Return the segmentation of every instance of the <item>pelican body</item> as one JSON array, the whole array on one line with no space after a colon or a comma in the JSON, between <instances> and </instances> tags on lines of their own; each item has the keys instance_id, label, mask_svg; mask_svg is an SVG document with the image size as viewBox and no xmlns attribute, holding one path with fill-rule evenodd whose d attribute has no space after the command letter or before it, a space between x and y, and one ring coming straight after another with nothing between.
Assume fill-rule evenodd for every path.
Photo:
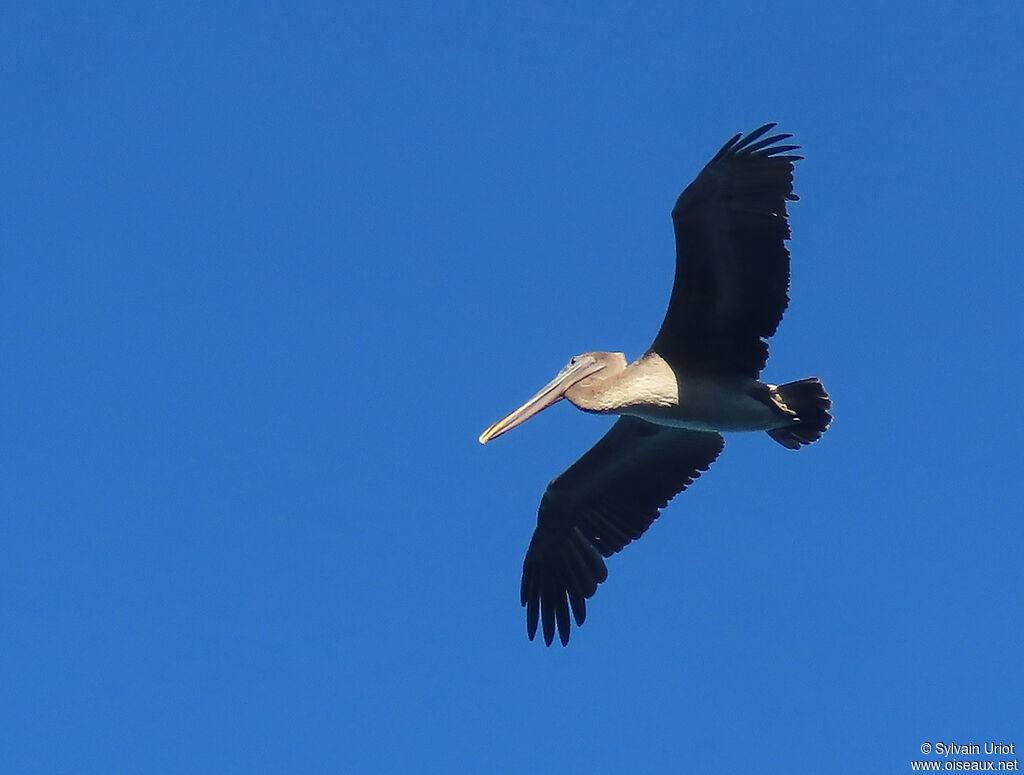
<instances>
[{"instance_id":1,"label":"pelican body","mask_svg":"<svg viewBox=\"0 0 1024 775\"><path fill-rule=\"evenodd\" d=\"M677 248L675 279L666 318L648 351L630 364L622 353L589 352L574 356L550 383L517 409L485 430L478 439L482 444L501 435L563 398L586 412L621 415L601 440L547 487L539 509L537 525L524 564L520 601L527 610L527 633L532 641L541 621L546 645L552 644L556 627L563 646L568 643L572 615L579 627L587 617L585 601L608 576L604 560L641 535L671 499L709 467L725 445L721 432L761 431L791 450L818 440L831 423L831 401L817 377L775 386L758 380L768 356L766 339L774 335L788 302L789 270L787 201L797 200L792 187L795 146L778 144L792 135L764 136L776 125L767 124L745 136L737 135L727 142L679 197L672 212Z\"/></svg>"},{"instance_id":2,"label":"pelican body","mask_svg":"<svg viewBox=\"0 0 1024 775\"><path fill-rule=\"evenodd\" d=\"M629 415L657 425L703 431L769 431L794 425L795 412L787 407L777 387L750 378L678 373L657 352L649 352L628 366L623 353L589 352L574 357L553 381L517 410L491 426L480 435L479 442L484 443L506 432L553 403L564 398L581 410L593 413Z\"/></svg>"}]
</instances>

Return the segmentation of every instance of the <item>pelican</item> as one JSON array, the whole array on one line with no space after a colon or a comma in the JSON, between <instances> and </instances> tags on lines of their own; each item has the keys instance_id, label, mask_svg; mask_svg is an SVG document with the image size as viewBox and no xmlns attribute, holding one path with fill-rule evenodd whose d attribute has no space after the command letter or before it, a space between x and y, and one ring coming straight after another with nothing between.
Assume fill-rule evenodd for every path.
<instances>
[{"instance_id":1,"label":"pelican","mask_svg":"<svg viewBox=\"0 0 1024 775\"><path fill-rule=\"evenodd\" d=\"M585 412L620 415L612 427L590 450L548 485L540 503L536 528L524 559L520 602L526 609L527 635L533 641L540 621L545 644L551 646L556 628L563 646L568 644L572 616L578 627L585 622L587 601L608 575L604 560L641 536L671 500L710 467L725 445L721 432L762 431L789 450L817 441L831 423L831 400L817 377L772 386L758 379L768 357L767 341L776 331L788 302L789 272L787 201L795 201L793 178L796 145L780 144L792 134L766 135L777 125L771 122L745 135L732 136L679 197L671 213L677 246L673 289L665 318L650 348L630 364L621 352L589 352L577 355L540 392L479 435L480 444L502 435L563 398Z\"/></svg>"}]
</instances>

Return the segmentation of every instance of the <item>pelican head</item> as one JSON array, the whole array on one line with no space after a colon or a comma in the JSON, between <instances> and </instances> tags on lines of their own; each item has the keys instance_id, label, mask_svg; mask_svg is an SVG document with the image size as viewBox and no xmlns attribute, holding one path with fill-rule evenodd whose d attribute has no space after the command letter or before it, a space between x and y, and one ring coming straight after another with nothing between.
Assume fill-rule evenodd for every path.
<instances>
[{"instance_id":1,"label":"pelican head","mask_svg":"<svg viewBox=\"0 0 1024 775\"><path fill-rule=\"evenodd\" d=\"M626 367L626 360L623 353L589 352L575 356L563 367L555 378L519 408L489 427L480 435L479 440L482 444L510 430L563 398L567 398L579 408L593 411L593 398L611 378L617 377Z\"/></svg>"}]
</instances>

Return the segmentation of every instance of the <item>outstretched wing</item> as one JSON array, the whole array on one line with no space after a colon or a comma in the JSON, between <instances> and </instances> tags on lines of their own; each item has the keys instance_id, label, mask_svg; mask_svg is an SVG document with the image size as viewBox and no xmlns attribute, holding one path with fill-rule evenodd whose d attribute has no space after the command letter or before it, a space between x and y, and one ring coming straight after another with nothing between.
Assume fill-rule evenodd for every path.
<instances>
[{"instance_id":1,"label":"outstretched wing","mask_svg":"<svg viewBox=\"0 0 1024 775\"><path fill-rule=\"evenodd\" d=\"M799 146L777 144L792 136L786 133L763 137L776 125L769 123L743 137L740 133L729 140L678 198L672 214L676 238L677 259L673 289L666 316L651 348L673 365L687 371L757 377L767 360L768 348L764 340L774 334L788 302L789 253L784 243L790 236L785 202L798 199L793 193L793 162L803 157L789 154Z\"/></svg>"},{"instance_id":2,"label":"outstretched wing","mask_svg":"<svg viewBox=\"0 0 1024 775\"><path fill-rule=\"evenodd\" d=\"M549 484L540 504L537 525L524 561L520 601L527 610L527 634L532 641L542 620L545 644L551 645L556 626L563 646L568 643L570 628L570 607L577 625L583 625L586 613L585 601L608 576L604 560L643 534L667 503L709 467L725 444L720 434L660 426L624 415L587 453Z\"/></svg>"}]
</instances>

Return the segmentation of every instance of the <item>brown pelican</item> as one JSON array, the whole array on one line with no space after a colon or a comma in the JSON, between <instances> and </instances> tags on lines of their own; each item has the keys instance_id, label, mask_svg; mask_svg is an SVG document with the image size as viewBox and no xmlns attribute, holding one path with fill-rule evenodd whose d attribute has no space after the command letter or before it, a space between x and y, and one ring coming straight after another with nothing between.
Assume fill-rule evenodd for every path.
<instances>
[{"instance_id":1,"label":"brown pelican","mask_svg":"<svg viewBox=\"0 0 1024 775\"><path fill-rule=\"evenodd\" d=\"M831 400L816 377L774 386L757 379L769 356L766 339L774 335L788 302L789 254L784 242L790 238L785 202L798 200L792 187L796 145L778 144L793 135L781 134L764 137L776 124L769 123L744 136L739 133L728 141L679 197L671 213L676 237L676 267L671 299L662 325L649 350L629 365L622 353L590 352L574 356L552 381L520 407L485 430L478 439L485 444L563 398L586 412L621 415L614 425L587 453L549 484L539 505L538 522L525 558L520 595L531 641L542 621L545 644L551 645L556 626L563 646L569 642L570 611L579 627L586 617L585 601L608 576L604 560L641 536L670 500L708 469L725 445L720 431L766 431L771 438L791 450L818 440L830 424Z\"/></svg>"}]
</instances>

